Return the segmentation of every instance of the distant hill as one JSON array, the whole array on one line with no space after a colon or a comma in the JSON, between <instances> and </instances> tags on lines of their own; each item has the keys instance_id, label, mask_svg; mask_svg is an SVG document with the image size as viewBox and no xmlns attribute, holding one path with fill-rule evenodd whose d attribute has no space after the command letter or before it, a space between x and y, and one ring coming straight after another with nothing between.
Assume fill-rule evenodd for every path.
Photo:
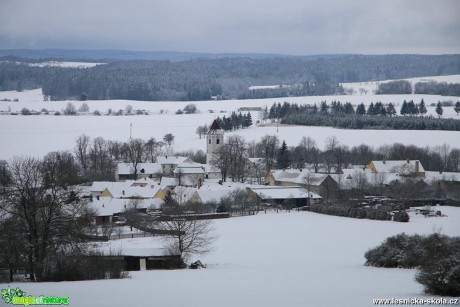
<instances>
[{"instance_id":1,"label":"distant hill","mask_svg":"<svg viewBox=\"0 0 460 307\"><path fill-rule=\"evenodd\" d=\"M460 74L460 55L336 55L294 56L262 54L218 54L167 52L138 52L115 50L96 51L72 50L18 50L16 54L3 50L9 56L0 57L0 90L20 90L42 88L45 95L52 100L80 99L101 100L118 99L141 100L185 100L190 101L199 100L240 98L245 99L343 94L344 90L338 83L405 79L414 77L452 75ZM82 69L68 65L61 67L37 64L46 60L57 60L59 56L66 56L59 61L106 63L106 65L87 65ZM22 57L27 55L36 57L35 59Z\"/></svg>"},{"instance_id":2,"label":"distant hill","mask_svg":"<svg viewBox=\"0 0 460 307\"><path fill-rule=\"evenodd\" d=\"M301 56L297 56L278 54L246 53L202 53L186 52L164 51L139 51L117 50L78 50L56 49L0 49L0 57L11 56L37 60L40 59L63 60L93 60L97 61L104 60L159 60L180 61L198 58L216 59L217 58L249 58L258 59L281 58L290 58L295 57L314 60L320 58L328 58L340 56L341 55L323 55Z\"/></svg>"}]
</instances>

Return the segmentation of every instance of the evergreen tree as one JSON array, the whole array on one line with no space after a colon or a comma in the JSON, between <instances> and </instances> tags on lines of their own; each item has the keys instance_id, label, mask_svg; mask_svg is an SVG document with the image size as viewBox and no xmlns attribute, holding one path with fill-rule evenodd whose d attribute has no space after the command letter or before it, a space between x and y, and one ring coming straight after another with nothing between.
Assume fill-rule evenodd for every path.
<instances>
[{"instance_id":1,"label":"evergreen tree","mask_svg":"<svg viewBox=\"0 0 460 307\"><path fill-rule=\"evenodd\" d=\"M376 114L375 112L375 108L373 102L371 102L370 106L369 106L367 111L367 115L371 115L371 116Z\"/></svg>"},{"instance_id":2,"label":"evergreen tree","mask_svg":"<svg viewBox=\"0 0 460 307\"><path fill-rule=\"evenodd\" d=\"M386 114L390 116L395 116L397 113L395 108L393 104L390 102L386 109Z\"/></svg>"},{"instance_id":3,"label":"evergreen tree","mask_svg":"<svg viewBox=\"0 0 460 307\"><path fill-rule=\"evenodd\" d=\"M252 117L249 111L245 116L244 114L243 127L245 127L246 128L251 126L253 124L252 119Z\"/></svg>"},{"instance_id":4,"label":"evergreen tree","mask_svg":"<svg viewBox=\"0 0 460 307\"><path fill-rule=\"evenodd\" d=\"M318 108L316 102L315 105L314 104L312 114L317 114L318 112Z\"/></svg>"},{"instance_id":5,"label":"evergreen tree","mask_svg":"<svg viewBox=\"0 0 460 307\"><path fill-rule=\"evenodd\" d=\"M457 101L455 105L454 109L458 116L458 113L460 113L460 101Z\"/></svg>"},{"instance_id":6,"label":"evergreen tree","mask_svg":"<svg viewBox=\"0 0 460 307\"><path fill-rule=\"evenodd\" d=\"M328 113L329 106L328 106L326 101L322 101L320 107L320 113L323 115L329 114Z\"/></svg>"},{"instance_id":7,"label":"evergreen tree","mask_svg":"<svg viewBox=\"0 0 460 307\"><path fill-rule=\"evenodd\" d=\"M437 113L439 117L441 117L443 113L443 109L441 104L442 103L438 102L436 108L436 113Z\"/></svg>"},{"instance_id":8,"label":"evergreen tree","mask_svg":"<svg viewBox=\"0 0 460 307\"><path fill-rule=\"evenodd\" d=\"M364 104L362 103L359 105L358 106L356 110L356 114L358 115L362 115L366 114L366 109Z\"/></svg>"},{"instance_id":9,"label":"evergreen tree","mask_svg":"<svg viewBox=\"0 0 460 307\"><path fill-rule=\"evenodd\" d=\"M406 112L407 110L406 114L415 115L417 114L416 106L413 100L412 100L408 102L407 103L407 107Z\"/></svg>"},{"instance_id":10,"label":"evergreen tree","mask_svg":"<svg viewBox=\"0 0 460 307\"><path fill-rule=\"evenodd\" d=\"M268 114L268 118L271 119L275 119L276 117L276 104L274 103L271 107Z\"/></svg>"},{"instance_id":11,"label":"evergreen tree","mask_svg":"<svg viewBox=\"0 0 460 307\"><path fill-rule=\"evenodd\" d=\"M344 110L345 114L354 114L355 112L355 111L352 104L350 102L346 102L344 106Z\"/></svg>"},{"instance_id":12,"label":"evergreen tree","mask_svg":"<svg viewBox=\"0 0 460 307\"><path fill-rule=\"evenodd\" d=\"M285 141L284 140L278 152L277 163L278 168L281 169L285 169L289 167L290 163L290 155Z\"/></svg>"},{"instance_id":13,"label":"evergreen tree","mask_svg":"<svg viewBox=\"0 0 460 307\"><path fill-rule=\"evenodd\" d=\"M419 112L421 115L425 115L427 113L427 109L423 99L422 99L419 105L418 106Z\"/></svg>"},{"instance_id":14,"label":"evergreen tree","mask_svg":"<svg viewBox=\"0 0 460 307\"><path fill-rule=\"evenodd\" d=\"M400 114L403 115L409 114L408 113L408 106L406 100L404 100L402 106L400 110Z\"/></svg>"}]
</instances>

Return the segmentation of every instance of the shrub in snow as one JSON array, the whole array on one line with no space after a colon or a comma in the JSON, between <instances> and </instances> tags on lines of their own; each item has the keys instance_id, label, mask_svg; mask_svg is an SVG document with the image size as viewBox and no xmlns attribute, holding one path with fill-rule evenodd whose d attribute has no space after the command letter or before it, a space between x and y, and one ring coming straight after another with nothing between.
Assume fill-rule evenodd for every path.
<instances>
[{"instance_id":1,"label":"shrub in snow","mask_svg":"<svg viewBox=\"0 0 460 307\"><path fill-rule=\"evenodd\" d=\"M387 212L383 210L378 209L366 208L356 208L340 205L331 205L327 206L323 204L312 204L310 207L310 211L325 214L337 216L357 218L361 219L384 220L391 220L391 215Z\"/></svg>"},{"instance_id":2,"label":"shrub in snow","mask_svg":"<svg viewBox=\"0 0 460 307\"><path fill-rule=\"evenodd\" d=\"M365 255L367 265L382 267L419 268L415 279L424 286L426 292L432 294L439 295L460 296L460 237L450 237L436 233L428 236L414 235L410 236L403 233L389 238L379 246L366 252Z\"/></svg>"},{"instance_id":3,"label":"shrub in snow","mask_svg":"<svg viewBox=\"0 0 460 307\"><path fill-rule=\"evenodd\" d=\"M457 251L446 257L441 257L432 260L422 265L416 276L416 280L424 286L425 292L437 295L460 296L460 250Z\"/></svg>"},{"instance_id":4,"label":"shrub in snow","mask_svg":"<svg viewBox=\"0 0 460 307\"><path fill-rule=\"evenodd\" d=\"M366 265L381 267L392 267L413 268L419 266L425 257L425 251L422 245L422 237L418 235L409 236L403 233L389 238L379 246L365 253Z\"/></svg>"},{"instance_id":5,"label":"shrub in snow","mask_svg":"<svg viewBox=\"0 0 460 307\"><path fill-rule=\"evenodd\" d=\"M21 114L24 115L31 115L31 114L30 110L24 107L21 111Z\"/></svg>"},{"instance_id":6,"label":"shrub in snow","mask_svg":"<svg viewBox=\"0 0 460 307\"><path fill-rule=\"evenodd\" d=\"M192 114L197 112L197 108L195 104L189 104L185 106L184 109L183 109L186 114Z\"/></svg>"},{"instance_id":7,"label":"shrub in snow","mask_svg":"<svg viewBox=\"0 0 460 307\"><path fill-rule=\"evenodd\" d=\"M399 211L394 214L393 220L399 222L408 222L410 218L408 214L404 211Z\"/></svg>"}]
</instances>

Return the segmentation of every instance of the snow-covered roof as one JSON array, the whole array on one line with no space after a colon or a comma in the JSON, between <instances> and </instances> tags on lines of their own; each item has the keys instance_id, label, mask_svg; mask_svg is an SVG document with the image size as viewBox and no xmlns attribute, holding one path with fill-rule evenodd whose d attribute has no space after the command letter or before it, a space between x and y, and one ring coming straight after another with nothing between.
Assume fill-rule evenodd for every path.
<instances>
[{"instance_id":1,"label":"snow-covered roof","mask_svg":"<svg viewBox=\"0 0 460 307\"><path fill-rule=\"evenodd\" d=\"M382 184L387 185L393 181L401 179L401 176L397 173L373 173L369 168L363 169L354 168L350 169L342 169L342 174L334 174L330 176L339 184L342 189L349 189L356 188L357 181L357 176L361 176L364 175L368 183L376 185Z\"/></svg>"},{"instance_id":2,"label":"snow-covered roof","mask_svg":"<svg viewBox=\"0 0 460 307\"><path fill-rule=\"evenodd\" d=\"M167 177L161 177L160 187L164 188L169 187L174 187L179 185L179 178ZM193 175L186 174L181 176L180 180L180 184L183 186L194 186L198 185L198 181L197 179L193 177Z\"/></svg>"},{"instance_id":3,"label":"snow-covered roof","mask_svg":"<svg viewBox=\"0 0 460 307\"><path fill-rule=\"evenodd\" d=\"M198 189L196 188L192 188L181 186L176 186L171 195L175 201L176 200L179 204L183 204L186 202L190 201L194 193L198 191Z\"/></svg>"},{"instance_id":4,"label":"snow-covered roof","mask_svg":"<svg viewBox=\"0 0 460 307\"><path fill-rule=\"evenodd\" d=\"M88 204L89 208L93 209L97 211L97 216L111 216L117 213L121 213L132 204L131 200L127 199L107 198L100 198L99 200L95 199ZM164 201L160 199L145 199L143 200L137 200L137 208L142 209L160 209Z\"/></svg>"},{"instance_id":5,"label":"snow-covered roof","mask_svg":"<svg viewBox=\"0 0 460 307\"><path fill-rule=\"evenodd\" d=\"M198 163L182 163L178 165L177 166L174 171L174 174L180 174L178 173L185 174L204 174L205 172L205 167L202 165Z\"/></svg>"},{"instance_id":6,"label":"snow-covered roof","mask_svg":"<svg viewBox=\"0 0 460 307\"><path fill-rule=\"evenodd\" d=\"M278 169L276 170L272 170L271 172L275 180L281 182L288 182L300 184L306 184L306 178L308 177L311 185L319 185L327 178L328 174L321 174L312 172L307 169L297 170L299 169L288 169L284 170Z\"/></svg>"},{"instance_id":7,"label":"snow-covered roof","mask_svg":"<svg viewBox=\"0 0 460 307\"><path fill-rule=\"evenodd\" d=\"M164 247L164 243L160 238L156 237L144 237L140 238L129 238L125 239L111 240L107 242L97 242L91 243L91 247L100 252L106 255L123 256L151 257L160 256L166 256L170 255L170 251Z\"/></svg>"},{"instance_id":8,"label":"snow-covered roof","mask_svg":"<svg viewBox=\"0 0 460 307\"><path fill-rule=\"evenodd\" d=\"M434 181L453 181L460 182L460 173L458 172L441 172L443 173L431 171L426 171L425 174L425 181L433 182Z\"/></svg>"},{"instance_id":9,"label":"snow-covered roof","mask_svg":"<svg viewBox=\"0 0 460 307\"><path fill-rule=\"evenodd\" d=\"M189 159L188 157L169 155L167 156L158 156L157 159L157 163L161 164L162 165L166 164L170 164L177 165L186 162L187 159Z\"/></svg>"},{"instance_id":10,"label":"snow-covered roof","mask_svg":"<svg viewBox=\"0 0 460 307\"><path fill-rule=\"evenodd\" d=\"M143 178L138 179L134 181L131 185L132 186L149 186L153 188L154 186L158 186L160 185L160 181L155 180L147 177L143 177Z\"/></svg>"},{"instance_id":11,"label":"snow-covered roof","mask_svg":"<svg viewBox=\"0 0 460 307\"><path fill-rule=\"evenodd\" d=\"M388 160L384 161L373 161L371 162L378 173L384 172L387 173L401 173L399 174L406 173L415 172L416 168L416 164L418 163L419 172L423 172L425 171L422 165L419 160Z\"/></svg>"},{"instance_id":12,"label":"snow-covered roof","mask_svg":"<svg viewBox=\"0 0 460 307\"><path fill-rule=\"evenodd\" d=\"M131 186L127 187L117 187L107 188L110 193L115 198L153 198L161 188L158 186L154 186L153 188L150 186L143 187L137 186L134 187Z\"/></svg>"},{"instance_id":13,"label":"snow-covered roof","mask_svg":"<svg viewBox=\"0 0 460 307\"><path fill-rule=\"evenodd\" d=\"M130 180L126 181L118 182L98 181L93 182L91 187L90 190L92 192L101 192L105 190L106 188L111 189L118 189L131 186L134 181Z\"/></svg>"},{"instance_id":14,"label":"snow-covered roof","mask_svg":"<svg viewBox=\"0 0 460 307\"><path fill-rule=\"evenodd\" d=\"M264 158L248 158L249 161L254 164L258 165L263 163L264 162Z\"/></svg>"},{"instance_id":15,"label":"snow-covered roof","mask_svg":"<svg viewBox=\"0 0 460 307\"><path fill-rule=\"evenodd\" d=\"M139 175L144 174L152 174L163 173L162 167L160 163L139 163L137 166L137 172ZM134 167L132 163L118 163L117 166L119 175L130 175L134 174Z\"/></svg>"},{"instance_id":16,"label":"snow-covered roof","mask_svg":"<svg viewBox=\"0 0 460 307\"><path fill-rule=\"evenodd\" d=\"M202 203L218 202L224 197L228 196L228 195L233 191L228 189L216 190L203 190L199 189L196 193L200 199Z\"/></svg>"},{"instance_id":17,"label":"snow-covered roof","mask_svg":"<svg viewBox=\"0 0 460 307\"><path fill-rule=\"evenodd\" d=\"M264 187L250 187L250 189L258 195L262 199L293 199L304 198L321 199L322 197L312 192L309 192L305 189L301 187L291 187L268 186Z\"/></svg>"},{"instance_id":18,"label":"snow-covered roof","mask_svg":"<svg viewBox=\"0 0 460 307\"><path fill-rule=\"evenodd\" d=\"M205 190L211 191L218 190L225 190L232 191L238 189L245 189L245 188L254 186L255 187L264 187L264 185L252 185L248 183L234 182L229 181L223 182L220 183L221 180L205 180L203 184L201 185L200 190L204 191Z\"/></svg>"}]
</instances>

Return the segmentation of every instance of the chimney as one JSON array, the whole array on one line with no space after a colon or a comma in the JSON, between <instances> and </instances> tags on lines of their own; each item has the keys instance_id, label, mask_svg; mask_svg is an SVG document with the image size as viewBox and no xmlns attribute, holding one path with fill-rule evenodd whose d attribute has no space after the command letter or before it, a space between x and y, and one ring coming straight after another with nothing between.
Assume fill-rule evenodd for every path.
<instances>
[{"instance_id":1,"label":"chimney","mask_svg":"<svg viewBox=\"0 0 460 307\"><path fill-rule=\"evenodd\" d=\"M410 160L411 159L407 158L407 162L409 165L410 161Z\"/></svg>"},{"instance_id":2,"label":"chimney","mask_svg":"<svg viewBox=\"0 0 460 307\"><path fill-rule=\"evenodd\" d=\"M123 195L125 195L125 191L123 189L122 194Z\"/></svg>"},{"instance_id":3,"label":"chimney","mask_svg":"<svg viewBox=\"0 0 460 307\"><path fill-rule=\"evenodd\" d=\"M419 161L415 161L415 172L418 173L419 173Z\"/></svg>"},{"instance_id":4,"label":"chimney","mask_svg":"<svg viewBox=\"0 0 460 307\"><path fill-rule=\"evenodd\" d=\"M386 164L386 159L384 157L383 162L383 164Z\"/></svg>"}]
</instances>

